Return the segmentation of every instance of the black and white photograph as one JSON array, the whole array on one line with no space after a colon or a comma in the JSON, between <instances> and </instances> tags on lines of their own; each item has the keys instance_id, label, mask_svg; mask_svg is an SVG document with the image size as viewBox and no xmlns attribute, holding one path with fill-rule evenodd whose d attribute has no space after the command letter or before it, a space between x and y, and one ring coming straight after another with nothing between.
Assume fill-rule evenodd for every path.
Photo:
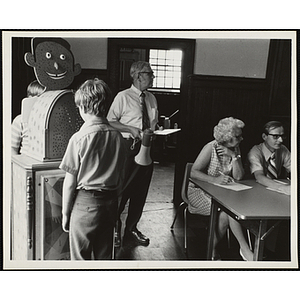
<instances>
[{"instance_id":1,"label":"black and white photograph","mask_svg":"<svg viewBox=\"0 0 300 300\"><path fill-rule=\"evenodd\" d=\"M45 270L74 269L97 270L156 269L298 269L298 254L296 164L296 31L137 31L2 31L4 98L12 100L4 102L4 193L6 200L3 207L4 269L11 270L41 269Z\"/></svg>"}]
</instances>

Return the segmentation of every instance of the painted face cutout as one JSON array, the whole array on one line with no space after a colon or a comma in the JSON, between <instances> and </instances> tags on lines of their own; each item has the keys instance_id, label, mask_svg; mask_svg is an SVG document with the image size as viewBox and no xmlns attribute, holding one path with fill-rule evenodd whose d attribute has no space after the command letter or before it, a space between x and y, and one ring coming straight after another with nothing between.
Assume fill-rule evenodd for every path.
<instances>
[{"instance_id":1,"label":"painted face cutout","mask_svg":"<svg viewBox=\"0 0 300 300\"><path fill-rule=\"evenodd\" d=\"M46 87L46 90L58 90L66 88L73 82L74 77L80 73L81 69L79 64L74 65L74 61L72 53L67 48L60 44L54 41L49 41L45 40L37 44L37 45L34 51L34 55L30 53L25 53L25 60L27 64L33 67L36 77L40 84Z\"/></svg>"}]
</instances>

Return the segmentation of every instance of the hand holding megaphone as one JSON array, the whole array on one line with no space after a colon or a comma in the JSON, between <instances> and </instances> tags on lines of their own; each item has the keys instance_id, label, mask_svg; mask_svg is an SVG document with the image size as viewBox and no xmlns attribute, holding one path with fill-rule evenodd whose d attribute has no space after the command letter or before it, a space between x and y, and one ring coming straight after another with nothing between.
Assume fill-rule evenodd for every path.
<instances>
[{"instance_id":1,"label":"hand holding megaphone","mask_svg":"<svg viewBox=\"0 0 300 300\"><path fill-rule=\"evenodd\" d=\"M140 168L141 167L150 165L152 162L150 155L151 144L154 133L151 129L146 129L142 134L142 140L141 147L139 153L135 156L134 160L137 165L134 169L126 183L122 189L123 190L119 193L121 194L126 188L130 183ZM136 138L131 146L133 151L134 146L138 140L140 139Z\"/></svg>"},{"instance_id":2,"label":"hand holding megaphone","mask_svg":"<svg viewBox=\"0 0 300 300\"><path fill-rule=\"evenodd\" d=\"M143 133L142 137L142 141L141 146L139 153L135 156L135 162L140 165L145 166L147 166L151 164L152 162L152 160L150 156L150 153L152 138L154 134L152 130L150 129L146 129Z\"/></svg>"},{"instance_id":3,"label":"hand holding megaphone","mask_svg":"<svg viewBox=\"0 0 300 300\"><path fill-rule=\"evenodd\" d=\"M140 129L136 127L130 126L128 126L130 130L129 130L128 134L130 135L128 136L135 140L140 140L142 139L142 135L143 131Z\"/></svg>"}]
</instances>

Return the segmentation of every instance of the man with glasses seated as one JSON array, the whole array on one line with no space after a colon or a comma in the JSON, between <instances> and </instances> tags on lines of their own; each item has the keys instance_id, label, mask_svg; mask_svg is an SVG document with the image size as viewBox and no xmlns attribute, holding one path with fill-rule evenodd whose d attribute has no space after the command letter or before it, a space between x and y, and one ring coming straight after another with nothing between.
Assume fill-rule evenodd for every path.
<instances>
[{"instance_id":1,"label":"man with glasses seated","mask_svg":"<svg viewBox=\"0 0 300 300\"><path fill-rule=\"evenodd\" d=\"M277 179L285 179L289 178L291 170L291 153L283 143L285 139L284 130L282 123L277 121L270 121L264 125L262 136L264 142L258 145L255 145L250 151L248 155L249 167L257 182L265 186L286 194L290 195L291 191L290 186L290 181L286 184L280 183ZM279 226L278 222L269 220L268 223L268 228L274 227L271 233L265 241L265 260L290 260L290 225L289 221L281 221Z\"/></svg>"},{"instance_id":2,"label":"man with glasses seated","mask_svg":"<svg viewBox=\"0 0 300 300\"><path fill-rule=\"evenodd\" d=\"M257 182L268 187L290 195L290 184L282 184L275 179L283 178L287 178L291 171L291 154L287 147L283 145L283 141L285 138L283 125L277 121L270 121L264 125L262 136L264 142L258 145L256 145L249 151L248 157L251 174L253 174Z\"/></svg>"}]
</instances>

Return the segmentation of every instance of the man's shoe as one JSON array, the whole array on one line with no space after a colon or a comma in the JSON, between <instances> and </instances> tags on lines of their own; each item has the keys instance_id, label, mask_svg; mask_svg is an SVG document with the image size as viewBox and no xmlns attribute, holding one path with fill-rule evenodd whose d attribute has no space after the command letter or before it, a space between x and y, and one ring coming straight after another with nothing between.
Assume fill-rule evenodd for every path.
<instances>
[{"instance_id":1,"label":"man's shoe","mask_svg":"<svg viewBox=\"0 0 300 300\"><path fill-rule=\"evenodd\" d=\"M148 238L144 235L137 229L136 228L129 231L126 231L125 236L127 238L129 237L133 239L139 244L144 246L148 246L150 242L149 238Z\"/></svg>"}]
</instances>

